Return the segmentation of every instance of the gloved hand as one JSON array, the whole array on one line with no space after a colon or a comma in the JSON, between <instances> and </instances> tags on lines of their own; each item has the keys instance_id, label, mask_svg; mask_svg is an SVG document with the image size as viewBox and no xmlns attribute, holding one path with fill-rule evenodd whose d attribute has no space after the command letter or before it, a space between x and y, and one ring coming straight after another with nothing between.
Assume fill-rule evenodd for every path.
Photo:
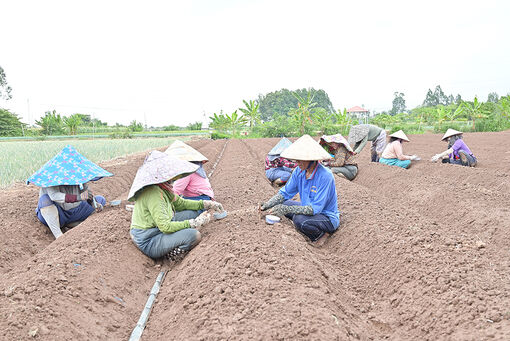
<instances>
[{"instance_id":1,"label":"gloved hand","mask_svg":"<svg viewBox=\"0 0 510 341\"><path fill-rule=\"evenodd\" d=\"M419 157L416 155L412 155L410 158L411 161L418 160L419 160Z\"/></svg>"},{"instance_id":2,"label":"gloved hand","mask_svg":"<svg viewBox=\"0 0 510 341\"><path fill-rule=\"evenodd\" d=\"M211 216L207 211L202 213L196 218L192 219L189 220L190 226L191 227L197 229L198 229L202 226L210 222L211 218Z\"/></svg>"},{"instance_id":3,"label":"gloved hand","mask_svg":"<svg viewBox=\"0 0 510 341\"><path fill-rule=\"evenodd\" d=\"M224 210L222 204L218 202L210 200L203 200L204 208L204 209L208 210L209 209L213 209L218 212L223 212Z\"/></svg>"},{"instance_id":4,"label":"gloved hand","mask_svg":"<svg viewBox=\"0 0 510 341\"><path fill-rule=\"evenodd\" d=\"M276 205L269 210L269 214L275 215L281 217L285 216L285 214L289 213L289 206L281 204L277 204L279 205Z\"/></svg>"},{"instance_id":5,"label":"gloved hand","mask_svg":"<svg viewBox=\"0 0 510 341\"><path fill-rule=\"evenodd\" d=\"M439 160L440 156L440 154L437 154L433 156L430 161L433 162L437 162Z\"/></svg>"},{"instance_id":6,"label":"gloved hand","mask_svg":"<svg viewBox=\"0 0 510 341\"><path fill-rule=\"evenodd\" d=\"M260 210L263 211L267 210L268 208L266 203L265 202L261 202L259 208L260 206Z\"/></svg>"}]
</instances>

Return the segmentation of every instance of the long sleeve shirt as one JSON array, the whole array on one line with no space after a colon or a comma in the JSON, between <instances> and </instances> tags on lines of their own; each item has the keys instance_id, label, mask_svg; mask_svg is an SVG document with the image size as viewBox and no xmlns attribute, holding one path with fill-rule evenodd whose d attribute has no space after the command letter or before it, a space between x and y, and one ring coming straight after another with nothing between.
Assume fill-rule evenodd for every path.
<instances>
[{"instance_id":1,"label":"long sleeve shirt","mask_svg":"<svg viewBox=\"0 0 510 341\"><path fill-rule=\"evenodd\" d=\"M194 197L204 195L214 198L214 193L211 185L209 179L202 177L196 173L191 174L174 182L173 187L174 192L181 196L188 197Z\"/></svg>"},{"instance_id":2,"label":"long sleeve shirt","mask_svg":"<svg viewBox=\"0 0 510 341\"><path fill-rule=\"evenodd\" d=\"M337 196L334 177L331 171L319 163L316 169L310 178L306 178L306 170L301 170L298 166L294 171L284 187L278 191L283 196L285 200L289 200L299 193L300 200L302 206L311 206L313 210L313 215L322 214L327 216L336 229L339 225L339 216Z\"/></svg>"},{"instance_id":3,"label":"long sleeve shirt","mask_svg":"<svg viewBox=\"0 0 510 341\"><path fill-rule=\"evenodd\" d=\"M46 194L47 194L54 203L58 205L63 209L67 211L72 209L80 205L80 194L87 190L88 188L87 184L83 184L81 191L78 185L64 185L48 187L44 187L40 189L39 198Z\"/></svg>"},{"instance_id":4,"label":"long sleeve shirt","mask_svg":"<svg viewBox=\"0 0 510 341\"><path fill-rule=\"evenodd\" d=\"M345 165L358 165L354 162L355 156L353 153L349 152L345 146L341 145L335 150L334 155L334 160L328 162L328 166L331 167L341 167Z\"/></svg>"},{"instance_id":5,"label":"long sleeve shirt","mask_svg":"<svg viewBox=\"0 0 510 341\"><path fill-rule=\"evenodd\" d=\"M464 150L467 154L472 155L471 151L462 139L457 139L453 145L452 146L453 153L449 154L449 158L454 159L459 159L459 151Z\"/></svg>"},{"instance_id":6,"label":"long sleeve shirt","mask_svg":"<svg viewBox=\"0 0 510 341\"><path fill-rule=\"evenodd\" d=\"M393 141L392 143L388 144L381 155L382 158L389 159L409 160L411 159L411 156L405 155L403 153L402 145L400 141L396 140L398 141Z\"/></svg>"},{"instance_id":7,"label":"long sleeve shirt","mask_svg":"<svg viewBox=\"0 0 510 341\"><path fill-rule=\"evenodd\" d=\"M141 193L137 194L131 222L131 228L142 229L147 229L157 227L162 233L172 233L190 227L189 220L181 221L172 221L175 211L190 210L199 210L204 208L203 201L186 200L174 194L162 189L156 185L152 185L145 188Z\"/></svg>"},{"instance_id":8,"label":"long sleeve shirt","mask_svg":"<svg viewBox=\"0 0 510 341\"><path fill-rule=\"evenodd\" d=\"M272 161L270 161L268 156L266 156L265 163L265 170L267 170L273 168L285 167L292 168L292 169L296 167L296 164L292 162L287 159L280 157Z\"/></svg>"},{"instance_id":9,"label":"long sleeve shirt","mask_svg":"<svg viewBox=\"0 0 510 341\"><path fill-rule=\"evenodd\" d=\"M364 136L362 140L355 143L354 148L354 152L356 153L360 153L363 149L367 143L369 141L373 141L377 139L383 129L374 125L368 125L368 133ZM356 126L352 128L355 130Z\"/></svg>"}]
</instances>

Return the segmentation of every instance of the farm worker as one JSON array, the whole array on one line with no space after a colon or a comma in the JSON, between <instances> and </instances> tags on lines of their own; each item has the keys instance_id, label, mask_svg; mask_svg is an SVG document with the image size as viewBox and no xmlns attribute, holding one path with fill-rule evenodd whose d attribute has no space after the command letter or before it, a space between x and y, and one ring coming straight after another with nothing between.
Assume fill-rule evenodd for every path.
<instances>
[{"instance_id":1,"label":"farm worker","mask_svg":"<svg viewBox=\"0 0 510 341\"><path fill-rule=\"evenodd\" d=\"M173 192L181 196L185 199L194 200L214 200L214 194L209 180L203 167L203 166L208 160L205 156L190 146L179 140L175 140L165 152L169 155L185 161L191 162L199 167L197 171L188 176L176 180L173 185Z\"/></svg>"},{"instance_id":2,"label":"farm worker","mask_svg":"<svg viewBox=\"0 0 510 341\"><path fill-rule=\"evenodd\" d=\"M76 226L97 210L100 211L106 203L105 197L99 195L94 196L86 184L90 181L96 181L104 177L108 177L113 175L90 161L78 152L72 146L67 145L54 157L28 179L27 184L32 183L40 187L38 204L36 211L38 219L50 229L55 238L59 238L63 234L62 231Z\"/></svg>"},{"instance_id":3,"label":"farm worker","mask_svg":"<svg viewBox=\"0 0 510 341\"><path fill-rule=\"evenodd\" d=\"M296 228L314 243L327 234L331 234L339 228L339 215L334 176L330 170L322 165L317 161L332 158L315 140L308 135L304 135L297 140L280 155L291 160L296 160L297 167L285 185L278 193L266 202L261 204L260 209L274 215L291 218ZM299 193L300 202L289 200Z\"/></svg>"},{"instance_id":4,"label":"farm worker","mask_svg":"<svg viewBox=\"0 0 510 341\"><path fill-rule=\"evenodd\" d=\"M442 163L460 164L460 165L473 167L477 165L477 160L463 140L462 137L462 132L452 129L448 129L442 138L442 141L446 141L448 144L448 149L441 153L434 155L431 160L432 162L436 162L440 159L442 159Z\"/></svg>"},{"instance_id":5,"label":"farm worker","mask_svg":"<svg viewBox=\"0 0 510 341\"><path fill-rule=\"evenodd\" d=\"M384 149L386 145L386 131L383 129L374 125L368 124L362 124L358 125L352 126L349 132L348 140L349 144L353 147L354 154L359 154L363 149L368 141L372 141L371 148L371 162L377 162L380 154Z\"/></svg>"},{"instance_id":6,"label":"farm worker","mask_svg":"<svg viewBox=\"0 0 510 341\"><path fill-rule=\"evenodd\" d=\"M265 170L266 176L271 183L276 186L281 186L287 182L290 177L292 172L296 166L296 164L290 161L285 158L281 157L281 153L293 143L284 136L269 152L266 157L265 162Z\"/></svg>"},{"instance_id":7,"label":"farm worker","mask_svg":"<svg viewBox=\"0 0 510 341\"><path fill-rule=\"evenodd\" d=\"M338 175L344 175L348 180L352 180L356 177L358 170L357 164L354 161L355 155L351 147L345 138L339 134L334 135L323 135L319 142L323 147L333 158L329 160L324 161L323 164L331 169L332 172Z\"/></svg>"},{"instance_id":8,"label":"farm worker","mask_svg":"<svg viewBox=\"0 0 510 341\"><path fill-rule=\"evenodd\" d=\"M384 150L379 161L380 163L393 166L397 166L405 169L409 168L412 160L419 160L419 157L415 155L409 156L403 154L402 143L404 141L409 142L408 138L402 130L400 130L390 135L389 143Z\"/></svg>"},{"instance_id":9,"label":"farm worker","mask_svg":"<svg viewBox=\"0 0 510 341\"><path fill-rule=\"evenodd\" d=\"M148 155L142 165L138 170L128 196L128 201L135 201L132 217L130 233L132 239L138 248L146 255L155 259L165 256L173 259L178 255L186 253L199 243L201 236L199 231L200 227L209 222L211 218L209 212L197 213L201 210L214 209L218 211L223 211L222 205L218 202L207 200L185 200L173 192L172 186L175 180L190 175L198 170L198 165L172 157L165 153L155 150Z\"/></svg>"}]
</instances>

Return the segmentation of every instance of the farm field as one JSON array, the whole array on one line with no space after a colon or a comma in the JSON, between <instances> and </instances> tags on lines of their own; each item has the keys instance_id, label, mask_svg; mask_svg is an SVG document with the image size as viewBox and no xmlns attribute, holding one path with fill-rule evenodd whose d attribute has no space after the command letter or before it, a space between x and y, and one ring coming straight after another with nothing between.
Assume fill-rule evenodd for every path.
<instances>
[{"instance_id":1,"label":"farm field","mask_svg":"<svg viewBox=\"0 0 510 341\"><path fill-rule=\"evenodd\" d=\"M143 255L131 241L128 231L132 214L125 210L126 197L137 170L144 160L145 152L99 163L102 167L116 175L91 184L93 193L105 195L108 200L123 199L122 207L108 207L55 241L48 229L39 222L34 213L38 195L38 187L18 185L0 191L0 227L2 231L0 256L0 340L32 339L29 332L41 340L126 340L136 324L158 273L164 269L168 272L143 335L143 340L290 340L381 340L506 340L510 339L510 171L510 131L495 133L466 133L464 139L479 160L476 168L431 163L425 160L446 148L439 134L410 135L411 143L404 144L404 153L423 157L408 170L369 162L369 146L358 156L359 174L353 182L335 176L341 214L341 226L320 249L308 243L288 222L266 226L256 207L277 192L265 178L264 157L279 139L192 140L188 143L210 159L204 168L209 173L224 148L223 154L210 178L216 197L230 213L227 218L202 227L202 242L179 263L156 262Z\"/></svg>"}]
</instances>

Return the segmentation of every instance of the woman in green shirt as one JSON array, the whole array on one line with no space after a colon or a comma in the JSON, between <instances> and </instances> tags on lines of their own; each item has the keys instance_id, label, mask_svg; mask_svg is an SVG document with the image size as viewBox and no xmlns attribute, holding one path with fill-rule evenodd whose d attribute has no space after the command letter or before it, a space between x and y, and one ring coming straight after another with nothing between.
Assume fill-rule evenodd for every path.
<instances>
[{"instance_id":1,"label":"woman in green shirt","mask_svg":"<svg viewBox=\"0 0 510 341\"><path fill-rule=\"evenodd\" d=\"M165 256L173 258L190 250L200 242L201 236L199 230L201 226L209 222L211 218L207 211L199 215L197 211L212 208L218 211L224 211L220 203L208 200L202 200L196 201L183 199L173 192L172 184L175 180L191 174L197 170L198 166L186 161L171 157L167 154L157 151L152 151L138 171L128 197L130 201L135 201L132 217L130 234L133 241L142 252L148 256L155 259Z\"/></svg>"}]
</instances>

